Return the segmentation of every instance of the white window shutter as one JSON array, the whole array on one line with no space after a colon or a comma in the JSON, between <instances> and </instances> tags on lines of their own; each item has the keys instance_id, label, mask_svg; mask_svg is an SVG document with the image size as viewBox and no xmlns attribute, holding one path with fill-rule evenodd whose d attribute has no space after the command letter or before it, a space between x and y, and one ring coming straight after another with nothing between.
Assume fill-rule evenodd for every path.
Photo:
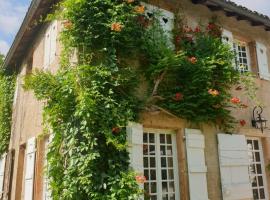
<instances>
[{"instance_id":1,"label":"white window shutter","mask_svg":"<svg viewBox=\"0 0 270 200\"><path fill-rule=\"evenodd\" d=\"M143 126L140 124L132 122L130 122L127 127L127 137L128 145L130 156L130 165L135 172L140 175L142 175L144 174L143 157Z\"/></svg>"},{"instance_id":2,"label":"white window shutter","mask_svg":"<svg viewBox=\"0 0 270 200\"><path fill-rule=\"evenodd\" d=\"M259 73L260 78L267 80L270 80L269 68L268 67L267 50L266 46L264 44L257 42L256 43L257 60L258 63Z\"/></svg>"},{"instance_id":3,"label":"white window shutter","mask_svg":"<svg viewBox=\"0 0 270 200\"><path fill-rule=\"evenodd\" d=\"M50 43L50 64L52 64L55 59L56 55L57 45L57 21L54 21L51 25Z\"/></svg>"},{"instance_id":4,"label":"white window shutter","mask_svg":"<svg viewBox=\"0 0 270 200\"><path fill-rule=\"evenodd\" d=\"M44 43L44 69L48 69L48 68L50 64L50 48L51 50L50 44L51 46L50 42L51 38L50 40L51 36L51 26L49 26L45 34Z\"/></svg>"},{"instance_id":5,"label":"white window shutter","mask_svg":"<svg viewBox=\"0 0 270 200\"><path fill-rule=\"evenodd\" d=\"M221 180L222 186L223 200L240 200L244 199L246 200L253 199L252 190L250 182L249 173L249 162L247 144L245 136L242 135L218 134L218 143L220 168Z\"/></svg>"},{"instance_id":6,"label":"white window shutter","mask_svg":"<svg viewBox=\"0 0 270 200\"><path fill-rule=\"evenodd\" d=\"M204 154L205 145L204 136L200 130L194 129L185 129L186 141L187 156L188 168L189 184L190 200L208 200L207 179L206 175L207 171L207 168L205 162L205 152Z\"/></svg>"},{"instance_id":7,"label":"white window shutter","mask_svg":"<svg viewBox=\"0 0 270 200\"><path fill-rule=\"evenodd\" d=\"M3 194L4 182L5 168L6 158L6 154L5 154L1 157L0 162L0 198Z\"/></svg>"},{"instance_id":8,"label":"white window shutter","mask_svg":"<svg viewBox=\"0 0 270 200\"><path fill-rule=\"evenodd\" d=\"M172 36L172 31L174 28L174 13L171 12L167 10L157 7L156 6L144 3L141 4L146 7L146 11L145 15L150 18L149 15L156 13L159 15L157 17L159 21L161 26L165 32L169 40L169 43L170 47L174 48L174 45L172 41L173 34Z\"/></svg>"},{"instance_id":9,"label":"white window shutter","mask_svg":"<svg viewBox=\"0 0 270 200\"><path fill-rule=\"evenodd\" d=\"M48 172L46 172L45 174L44 172L43 187L43 200L52 200L51 189L50 191L49 185L49 181L47 175ZM44 164L46 170L47 168L47 163L48 165L47 158L48 148L53 138L53 137L52 133L49 137L49 138L46 139L45 144L45 149Z\"/></svg>"},{"instance_id":10,"label":"white window shutter","mask_svg":"<svg viewBox=\"0 0 270 200\"><path fill-rule=\"evenodd\" d=\"M231 47L232 51L233 49L233 45L234 41L232 32L229 31L225 29L223 29L222 34L222 40L224 43L228 43Z\"/></svg>"},{"instance_id":11,"label":"white window shutter","mask_svg":"<svg viewBox=\"0 0 270 200\"><path fill-rule=\"evenodd\" d=\"M31 138L30 138L27 143L26 154L26 159L25 176L25 180L24 199L27 200L33 200L34 183L35 165L35 161L36 145L36 141L35 137Z\"/></svg>"}]
</instances>

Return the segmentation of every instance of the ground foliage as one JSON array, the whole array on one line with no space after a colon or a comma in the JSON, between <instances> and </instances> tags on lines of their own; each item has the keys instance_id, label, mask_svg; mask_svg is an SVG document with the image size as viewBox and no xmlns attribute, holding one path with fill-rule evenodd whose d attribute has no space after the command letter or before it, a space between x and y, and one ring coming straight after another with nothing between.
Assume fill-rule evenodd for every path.
<instances>
[{"instance_id":1,"label":"ground foliage","mask_svg":"<svg viewBox=\"0 0 270 200\"><path fill-rule=\"evenodd\" d=\"M234 69L232 63L233 54L228 45L223 43L221 37L221 27L213 22L206 27L197 27L195 31L184 26L179 26L181 20L176 20L176 30L172 33L167 33L163 31L157 20L159 13L149 18L144 15L144 7L134 0L63 0L55 16L63 21L63 31L60 37L64 47L62 55L61 69L55 74L39 71L25 78L25 89L32 89L39 100L47 100L44 109L44 121L54 135L48 154L48 173L53 199L105 200L136 199L141 192L136 182L134 173L128 168L129 158L127 150L126 132L125 127L129 121L136 121L138 113L144 108L162 108L175 115L195 122L221 124L228 128L233 121L229 108L234 106L236 101L231 102L230 90L233 85L240 84L240 76ZM139 81L142 77L148 81L149 91L143 98L136 95L136 89L140 86ZM74 66L68 61L75 48L78 55L78 63Z\"/></svg>"}]
</instances>

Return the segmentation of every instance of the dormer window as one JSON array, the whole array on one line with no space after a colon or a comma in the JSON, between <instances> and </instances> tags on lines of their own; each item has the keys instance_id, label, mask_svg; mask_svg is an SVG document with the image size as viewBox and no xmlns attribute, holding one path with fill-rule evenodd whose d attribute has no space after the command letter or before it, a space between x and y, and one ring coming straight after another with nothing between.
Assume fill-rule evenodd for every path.
<instances>
[{"instance_id":1,"label":"dormer window","mask_svg":"<svg viewBox=\"0 0 270 200\"><path fill-rule=\"evenodd\" d=\"M235 53L235 67L239 72L243 73L249 71L250 71L250 58L248 46L246 42L242 42L237 40L235 40L233 44L233 48Z\"/></svg>"}]
</instances>

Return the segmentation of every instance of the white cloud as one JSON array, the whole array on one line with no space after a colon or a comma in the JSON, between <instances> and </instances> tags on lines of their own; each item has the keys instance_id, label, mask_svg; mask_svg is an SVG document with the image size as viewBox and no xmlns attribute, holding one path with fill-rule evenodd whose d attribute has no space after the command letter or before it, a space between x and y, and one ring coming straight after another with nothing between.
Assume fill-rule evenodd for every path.
<instances>
[{"instance_id":1,"label":"white cloud","mask_svg":"<svg viewBox=\"0 0 270 200\"><path fill-rule=\"evenodd\" d=\"M0 53L6 55L9 49L9 45L6 41L0 40Z\"/></svg>"},{"instance_id":2,"label":"white cloud","mask_svg":"<svg viewBox=\"0 0 270 200\"><path fill-rule=\"evenodd\" d=\"M0 31L2 34L9 35L11 34L14 35L18 29L22 21L25 14L26 9L27 11L27 6L18 5L18 4L16 1L12 0L0 0Z\"/></svg>"}]
</instances>

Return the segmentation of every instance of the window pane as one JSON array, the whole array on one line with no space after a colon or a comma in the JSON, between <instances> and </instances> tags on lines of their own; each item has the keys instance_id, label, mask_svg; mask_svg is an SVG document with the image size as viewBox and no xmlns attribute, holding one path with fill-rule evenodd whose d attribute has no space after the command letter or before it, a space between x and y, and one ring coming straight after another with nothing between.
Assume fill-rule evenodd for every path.
<instances>
[{"instance_id":1,"label":"window pane","mask_svg":"<svg viewBox=\"0 0 270 200\"><path fill-rule=\"evenodd\" d=\"M151 168L155 168L156 166L156 162L155 157L150 157L150 166Z\"/></svg>"},{"instance_id":2,"label":"window pane","mask_svg":"<svg viewBox=\"0 0 270 200\"><path fill-rule=\"evenodd\" d=\"M258 176L258 182L259 186L263 186L263 180L262 176Z\"/></svg>"},{"instance_id":3,"label":"window pane","mask_svg":"<svg viewBox=\"0 0 270 200\"><path fill-rule=\"evenodd\" d=\"M166 167L167 166L166 161L166 157L162 157L161 160L161 167Z\"/></svg>"},{"instance_id":4,"label":"window pane","mask_svg":"<svg viewBox=\"0 0 270 200\"><path fill-rule=\"evenodd\" d=\"M162 155L166 155L166 146L160 146L160 154Z\"/></svg>"},{"instance_id":5,"label":"window pane","mask_svg":"<svg viewBox=\"0 0 270 200\"><path fill-rule=\"evenodd\" d=\"M162 170L162 180L167 180L167 170Z\"/></svg>"},{"instance_id":6,"label":"window pane","mask_svg":"<svg viewBox=\"0 0 270 200\"><path fill-rule=\"evenodd\" d=\"M143 147L143 153L144 155L148 155L148 145L144 144Z\"/></svg>"},{"instance_id":7,"label":"window pane","mask_svg":"<svg viewBox=\"0 0 270 200\"><path fill-rule=\"evenodd\" d=\"M149 154L151 155L155 155L155 146L154 145L150 145L150 149Z\"/></svg>"},{"instance_id":8,"label":"window pane","mask_svg":"<svg viewBox=\"0 0 270 200\"><path fill-rule=\"evenodd\" d=\"M160 142L161 144L165 144L165 135L164 134L160 134Z\"/></svg>"},{"instance_id":9,"label":"window pane","mask_svg":"<svg viewBox=\"0 0 270 200\"><path fill-rule=\"evenodd\" d=\"M167 154L168 156L172 156L172 146L167 146Z\"/></svg>"},{"instance_id":10,"label":"window pane","mask_svg":"<svg viewBox=\"0 0 270 200\"><path fill-rule=\"evenodd\" d=\"M156 170L150 170L150 179L152 180L156 180Z\"/></svg>"},{"instance_id":11,"label":"window pane","mask_svg":"<svg viewBox=\"0 0 270 200\"><path fill-rule=\"evenodd\" d=\"M157 191L157 187L156 182L152 182L151 185L151 193L156 193Z\"/></svg>"},{"instance_id":12,"label":"window pane","mask_svg":"<svg viewBox=\"0 0 270 200\"><path fill-rule=\"evenodd\" d=\"M162 182L162 193L167 193L168 191L168 189L167 182Z\"/></svg>"},{"instance_id":13,"label":"window pane","mask_svg":"<svg viewBox=\"0 0 270 200\"><path fill-rule=\"evenodd\" d=\"M174 184L174 182L169 182L169 192L172 193L175 191Z\"/></svg>"},{"instance_id":14,"label":"window pane","mask_svg":"<svg viewBox=\"0 0 270 200\"><path fill-rule=\"evenodd\" d=\"M254 199L259 199L258 190L257 189L253 189L253 195Z\"/></svg>"},{"instance_id":15,"label":"window pane","mask_svg":"<svg viewBox=\"0 0 270 200\"><path fill-rule=\"evenodd\" d=\"M173 158L172 157L168 157L168 167L173 167Z\"/></svg>"},{"instance_id":16,"label":"window pane","mask_svg":"<svg viewBox=\"0 0 270 200\"><path fill-rule=\"evenodd\" d=\"M174 174L173 169L169 169L171 170L168 170L169 178L169 180L173 180L174 178Z\"/></svg>"},{"instance_id":17,"label":"window pane","mask_svg":"<svg viewBox=\"0 0 270 200\"><path fill-rule=\"evenodd\" d=\"M144 162L144 168L148 168L149 167L148 162L148 157L145 157L143 158Z\"/></svg>"},{"instance_id":18,"label":"window pane","mask_svg":"<svg viewBox=\"0 0 270 200\"><path fill-rule=\"evenodd\" d=\"M171 135L169 134L167 134L167 144L172 144L172 142Z\"/></svg>"},{"instance_id":19,"label":"window pane","mask_svg":"<svg viewBox=\"0 0 270 200\"><path fill-rule=\"evenodd\" d=\"M143 135L143 141L144 143L148 143L148 135L149 134L145 133Z\"/></svg>"},{"instance_id":20,"label":"window pane","mask_svg":"<svg viewBox=\"0 0 270 200\"><path fill-rule=\"evenodd\" d=\"M144 170L144 175L146 178L146 180L149 180L149 170Z\"/></svg>"},{"instance_id":21,"label":"window pane","mask_svg":"<svg viewBox=\"0 0 270 200\"><path fill-rule=\"evenodd\" d=\"M149 136L149 143L155 143L155 138L153 133L150 133Z\"/></svg>"},{"instance_id":22,"label":"window pane","mask_svg":"<svg viewBox=\"0 0 270 200\"><path fill-rule=\"evenodd\" d=\"M262 174L261 164L257 164L256 166L257 172L257 174Z\"/></svg>"},{"instance_id":23,"label":"window pane","mask_svg":"<svg viewBox=\"0 0 270 200\"><path fill-rule=\"evenodd\" d=\"M259 152L255 152L255 160L256 162L260 162L260 153Z\"/></svg>"},{"instance_id":24,"label":"window pane","mask_svg":"<svg viewBox=\"0 0 270 200\"><path fill-rule=\"evenodd\" d=\"M261 188L260 191L260 198L263 199L265 198L265 193L263 188Z\"/></svg>"},{"instance_id":25,"label":"window pane","mask_svg":"<svg viewBox=\"0 0 270 200\"><path fill-rule=\"evenodd\" d=\"M254 142L254 150L259 150L259 144L257 140L252 141Z\"/></svg>"}]
</instances>

